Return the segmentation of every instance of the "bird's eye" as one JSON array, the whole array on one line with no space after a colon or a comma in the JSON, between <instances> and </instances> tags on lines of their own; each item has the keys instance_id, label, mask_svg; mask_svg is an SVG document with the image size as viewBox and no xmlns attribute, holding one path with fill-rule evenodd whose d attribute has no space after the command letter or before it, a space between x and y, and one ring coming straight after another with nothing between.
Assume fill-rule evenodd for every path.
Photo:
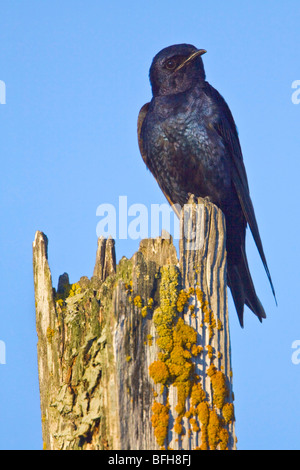
<instances>
[{"instance_id":1,"label":"bird's eye","mask_svg":"<svg viewBox=\"0 0 300 470\"><path fill-rule=\"evenodd\" d=\"M165 65L167 69L171 70L175 69L175 68L177 64L177 63L174 59L171 59L167 60Z\"/></svg>"}]
</instances>

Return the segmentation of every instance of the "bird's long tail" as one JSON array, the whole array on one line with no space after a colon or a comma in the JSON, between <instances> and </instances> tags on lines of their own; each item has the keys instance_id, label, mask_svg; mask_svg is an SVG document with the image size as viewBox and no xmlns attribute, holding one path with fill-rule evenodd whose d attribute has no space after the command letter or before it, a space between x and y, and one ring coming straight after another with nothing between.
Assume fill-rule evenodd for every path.
<instances>
[{"instance_id":1,"label":"bird's long tail","mask_svg":"<svg viewBox=\"0 0 300 470\"><path fill-rule=\"evenodd\" d=\"M246 304L253 312L257 316L261 322L266 316L264 309L256 293L250 272L244 247L241 247L241 256L236 264L232 264L228 263L227 275L228 277L228 284L230 288L237 312L240 323L243 328L243 321L244 305Z\"/></svg>"}]
</instances>

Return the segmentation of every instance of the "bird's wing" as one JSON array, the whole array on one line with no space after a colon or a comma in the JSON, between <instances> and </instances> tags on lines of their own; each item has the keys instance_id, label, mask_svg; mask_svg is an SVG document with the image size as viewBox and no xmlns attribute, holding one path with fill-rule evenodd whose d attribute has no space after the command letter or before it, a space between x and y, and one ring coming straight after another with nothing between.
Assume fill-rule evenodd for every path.
<instances>
[{"instance_id":1,"label":"bird's wing","mask_svg":"<svg viewBox=\"0 0 300 470\"><path fill-rule=\"evenodd\" d=\"M207 86L205 91L214 101L218 103L222 110L222 114L220 112L218 121L212 125L214 129L221 137L230 155L232 163L232 180L242 208L245 217L248 223L261 258L269 280L273 294L276 300L275 290L271 278L263 248L252 202L250 196L248 183L241 148L235 123L229 107L223 98L212 86L207 83Z\"/></svg>"},{"instance_id":2,"label":"bird's wing","mask_svg":"<svg viewBox=\"0 0 300 470\"><path fill-rule=\"evenodd\" d=\"M149 102L142 106L140 110L138 117L137 125L138 143L140 152L144 162L148 168L148 160L147 155L144 149L143 141L141 132L143 123L148 111L150 104Z\"/></svg>"},{"instance_id":3,"label":"bird's wing","mask_svg":"<svg viewBox=\"0 0 300 470\"><path fill-rule=\"evenodd\" d=\"M150 103L146 103L141 109L138 116L137 128L138 140L139 149L144 162L148 168L154 176L159 183L158 175L159 177L158 172L153 163L149 157L145 148L143 137L142 128L143 123L148 112ZM172 207L178 218L180 218L180 214L176 205L174 205L174 201L172 201L171 196L167 190L167 189L159 185L164 195Z\"/></svg>"}]
</instances>

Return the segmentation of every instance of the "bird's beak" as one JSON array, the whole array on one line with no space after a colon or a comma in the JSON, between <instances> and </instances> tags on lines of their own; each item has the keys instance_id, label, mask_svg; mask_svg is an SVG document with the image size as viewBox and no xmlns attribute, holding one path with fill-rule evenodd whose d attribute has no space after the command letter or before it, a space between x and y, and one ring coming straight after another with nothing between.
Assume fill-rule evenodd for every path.
<instances>
[{"instance_id":1,"label":"bird's beak","mask_svg":"<svg viewBox=\"0 0 300 470\"><path fill-rule=\"evenodd\" d=\"M187 63L189 63L197 57L202 55L206 53L207 51L203 49L200 49L193 53L182 63L174 70L177 71L184 67Z\"/></svg>"}]
</instances>

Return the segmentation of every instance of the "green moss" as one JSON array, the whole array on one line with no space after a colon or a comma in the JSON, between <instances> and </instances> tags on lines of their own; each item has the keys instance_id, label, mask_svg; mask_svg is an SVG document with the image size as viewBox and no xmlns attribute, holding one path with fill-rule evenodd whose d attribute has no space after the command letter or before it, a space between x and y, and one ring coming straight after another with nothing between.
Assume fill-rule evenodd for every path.
<instances>
[{"instance_id":1,"label":"green moss","mask_svg":"<svg viewBox=\"0 0 300 470\"><path fill-rule=\"evenodd\" d=\"M130 260L125 257L123 257L119 262L116 268L116 281L121 280L127 285L127 289L130 290L132 289L132 277L133 265L132 260Z\"/></svg>"}]
</instances>

